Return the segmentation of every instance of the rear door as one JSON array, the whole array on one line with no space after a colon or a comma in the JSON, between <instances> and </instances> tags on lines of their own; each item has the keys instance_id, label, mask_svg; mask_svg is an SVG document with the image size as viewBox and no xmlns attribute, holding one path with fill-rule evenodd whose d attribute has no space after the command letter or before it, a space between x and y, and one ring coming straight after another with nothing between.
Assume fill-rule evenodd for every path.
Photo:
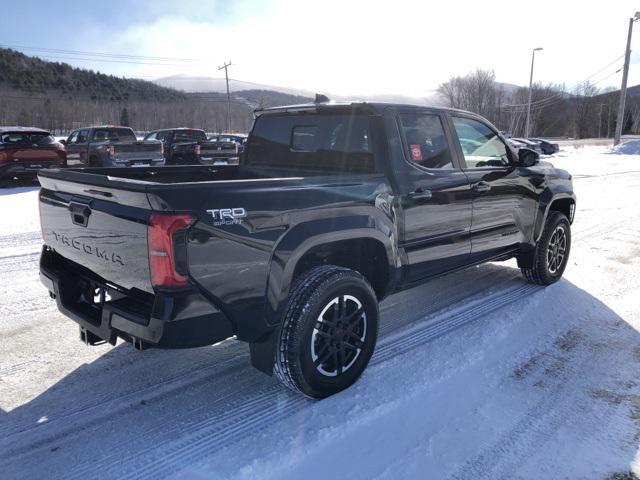
<instances>
[{"instance_id":1,"label":"rear door","mask_svg":"<svg viewBox=\"0 0 640 480\"><path fill-rule=\"evenodd\" d=\"M522 169L513 165L512 158L513 153L491 125L476 117L460 114L450 115L451 127L456 139L456 147L463 162L463 170L469 179L473 204L473 212L471 232L472 260L477 261L513 250L526 239L526 232L530 232L535 216L536 194L534 185L522 176Z\"/></svg>"},{"instance_id":2,"label":"rear door","mask_svg":"<svg viewBox=\"0 0 640 480\"><path fill-rule=\"evenodd\" d=\"M403 154L403 164L399 170L407 173L399 180L404 224L401 246L406 252L408 263L405 280L410 283L459 267L469 261L471 245L469 237L472 207L468 179L459 166L449 135L446 120L438 113L428 112L399 114L397 119L402 138Z\"/></svg>"}]
</instances>

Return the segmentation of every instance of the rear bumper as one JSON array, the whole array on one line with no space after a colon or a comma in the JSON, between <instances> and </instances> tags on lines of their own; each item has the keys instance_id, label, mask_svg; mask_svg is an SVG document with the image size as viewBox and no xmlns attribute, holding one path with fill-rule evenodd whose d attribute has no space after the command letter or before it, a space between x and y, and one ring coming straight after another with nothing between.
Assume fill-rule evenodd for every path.
<instances>
[{"instance_id":1,"label":"rear bumper","mask_svg":"<svg viewBox=\"0 0 640 480\"><path fill-rule=\"evenodd\" d=\"M0 164L0 178L11 176L36 176L38 171L42 169L53 168L60 168L64 166L64 161L40 160L34 160L32 161L16 162Z\"/></svg>"},{"instance_id":2,"label":"rear bumper","mask_svg":"<svg viewBox=\"0 0 640 480\"><path fill-rule=\"evenodd\" d=\"M207 154L202 154L199 158L199 162L204 165L217 165L221 164L226 165L235 165L239 164L239 157L237 154L229 155Z\"/></svg>"},{"instance_id":3,"label":"rear bumper","mask_svg":"<svg viewBox=\"0 0 640 480\"><path fill-rule=\"evenodd\" d=\"M117 158L113 160L105 160L103 164L104 166L113 167L135 167L150 166L152 167L165 165L165 160L163 156L152 158L133 158L129 159Z\"/></svg>"},{"instance_id":4,"label":"rear bumper","mask_svg":"<svg viewBox=\"0 0 640 480\"><path fill-rule=\"evenodd\" d=\"M100 339L115 345L117 337L141 346L163 348L184 348L210 345L235 335L231 324L224 314L203 297L199 292L193 290L150 294L142 292L125 291L110 284L79 265L66 259L45 245L42 252L40 263L40 280L55 298L59 310L89 332Z\"/></svg>"}]
</instances>

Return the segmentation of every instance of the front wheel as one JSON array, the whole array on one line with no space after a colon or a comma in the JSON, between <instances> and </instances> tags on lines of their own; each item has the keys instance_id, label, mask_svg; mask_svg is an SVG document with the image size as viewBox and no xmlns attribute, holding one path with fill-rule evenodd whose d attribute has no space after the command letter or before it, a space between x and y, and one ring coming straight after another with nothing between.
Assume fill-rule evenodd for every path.
<instances>
[{"instance_id":1,"label":"front wheel","mask_svg":"<svg viewBox=\"0 0 640 480\"><path fill-rule=\"evenodd\" d=\"M546 221L544 230L534 251L518 256L518 265L526 279L530 282L540 285L550 285L560 279L567 265L571 246L571 233L569 220L562 212L551 211Z\"/></svg>"},{"instance_id":2,"label":"front wheel","mask_svg":"<svg viewBox=\"0 0 640 480\"><path fill-rule=\"evenodd\" d=\"M358 379L368 364L376 345L378 326L378 302L372 288L362 275L352 270L333 266L321 266L311 270L301 277L291 292L279 333L275 359L274 372L279 381L290 388L312 398L324 398L347 388Z\"/></svg>"}]
</instances>

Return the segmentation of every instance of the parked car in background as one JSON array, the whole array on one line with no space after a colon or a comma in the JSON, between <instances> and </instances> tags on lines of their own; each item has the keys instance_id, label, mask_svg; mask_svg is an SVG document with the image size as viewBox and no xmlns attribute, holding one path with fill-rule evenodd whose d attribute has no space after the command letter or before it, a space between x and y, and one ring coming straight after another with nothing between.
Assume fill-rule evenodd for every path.
<instances>
[{"instance_id":1,"label":"parked car in background","mask_svg":"<svg viewBox=\"0 0 640 480\"><path fill-rule=\"evenodd\" d=\"M131 128L118 126L98 126L79 129L72 132L66 141L67 161L69 166L111 167L154 166L164 165L165 161L163 151L163 145L161 141L146 142L137 140L135 133Z\"/></svg>"},{"instance_id":2,"label":"parked car in background","mask_svg":"<svg viewBox=\"0 0 640 480\"><path fill-rule=\"evenodd\" d=\"M510 140L513 140L519 142L525 145L525 147L533 150L537 152L538 153L542 153L542 151L540 147L540 143L529 139L515 137Z\"/></svg>"},{"instance_id":3,"label":"parked car in background","mask_svg":"<svg viewBox=\"0 0 640 480\"><path fill-rule=\"evenodd\" d=\"M557 153L559 150L559 145L556 143L552 143L546 140L539 138L529 138L533 141L539 142L542 153L546 155L551 155Z\"/></svg>"},{"instance_id":4,"label":"parked car in background","mask_svg":"<svg viewBox=\"0 0 640 480\"><path fill-rule=\"evenodd\" d=\"M238 145L232 141L209 141L205 132L199 129L185 128L173 128L152 131L144 137L144 141L159 141L163 142L166 165L223 164L231 164L238 163Z\"/></svg>"},{"instance_id":5,"label":"parked car in background","mask_svg":"<svg viewBox=\"0 0 640 480\"><path fill-rule=\"evenodd\" d=\"M24 178L35 178L39 170L45 168L62 167L66 165L66 153L64 145L56 141L49 131L34 128L20 127L0 127L0 179L17 177Z\"/></svg>"}]
</instances>

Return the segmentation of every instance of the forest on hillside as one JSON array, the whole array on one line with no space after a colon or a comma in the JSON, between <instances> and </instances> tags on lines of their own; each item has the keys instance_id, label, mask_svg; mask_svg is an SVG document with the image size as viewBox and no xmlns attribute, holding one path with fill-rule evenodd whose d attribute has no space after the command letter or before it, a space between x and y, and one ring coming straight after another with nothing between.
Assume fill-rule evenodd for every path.
<instances>
[{"instance_id":1,"label":"forest on hillside","mask_svg":"<svg viewBox=\"0 0 640 480\"><path fill-rule=\"evenodd\" d=\"M148 130L167 127L186 126L201 128L211 132L227 131L227 94L213 93L187 93L157 85L152 82L136 79L129 79L73 67L65 63L51 62L28 56L14 50L0 48L0 125L16 125L35 126L57 132L65 132L81 126L104 124L124 124L138 130ZM301 97L263 90L253 90L233 93L230 108L231 131L246 132L251 125L253 108L295 103L309 100Z\"/></svg>"}]
</instances>

